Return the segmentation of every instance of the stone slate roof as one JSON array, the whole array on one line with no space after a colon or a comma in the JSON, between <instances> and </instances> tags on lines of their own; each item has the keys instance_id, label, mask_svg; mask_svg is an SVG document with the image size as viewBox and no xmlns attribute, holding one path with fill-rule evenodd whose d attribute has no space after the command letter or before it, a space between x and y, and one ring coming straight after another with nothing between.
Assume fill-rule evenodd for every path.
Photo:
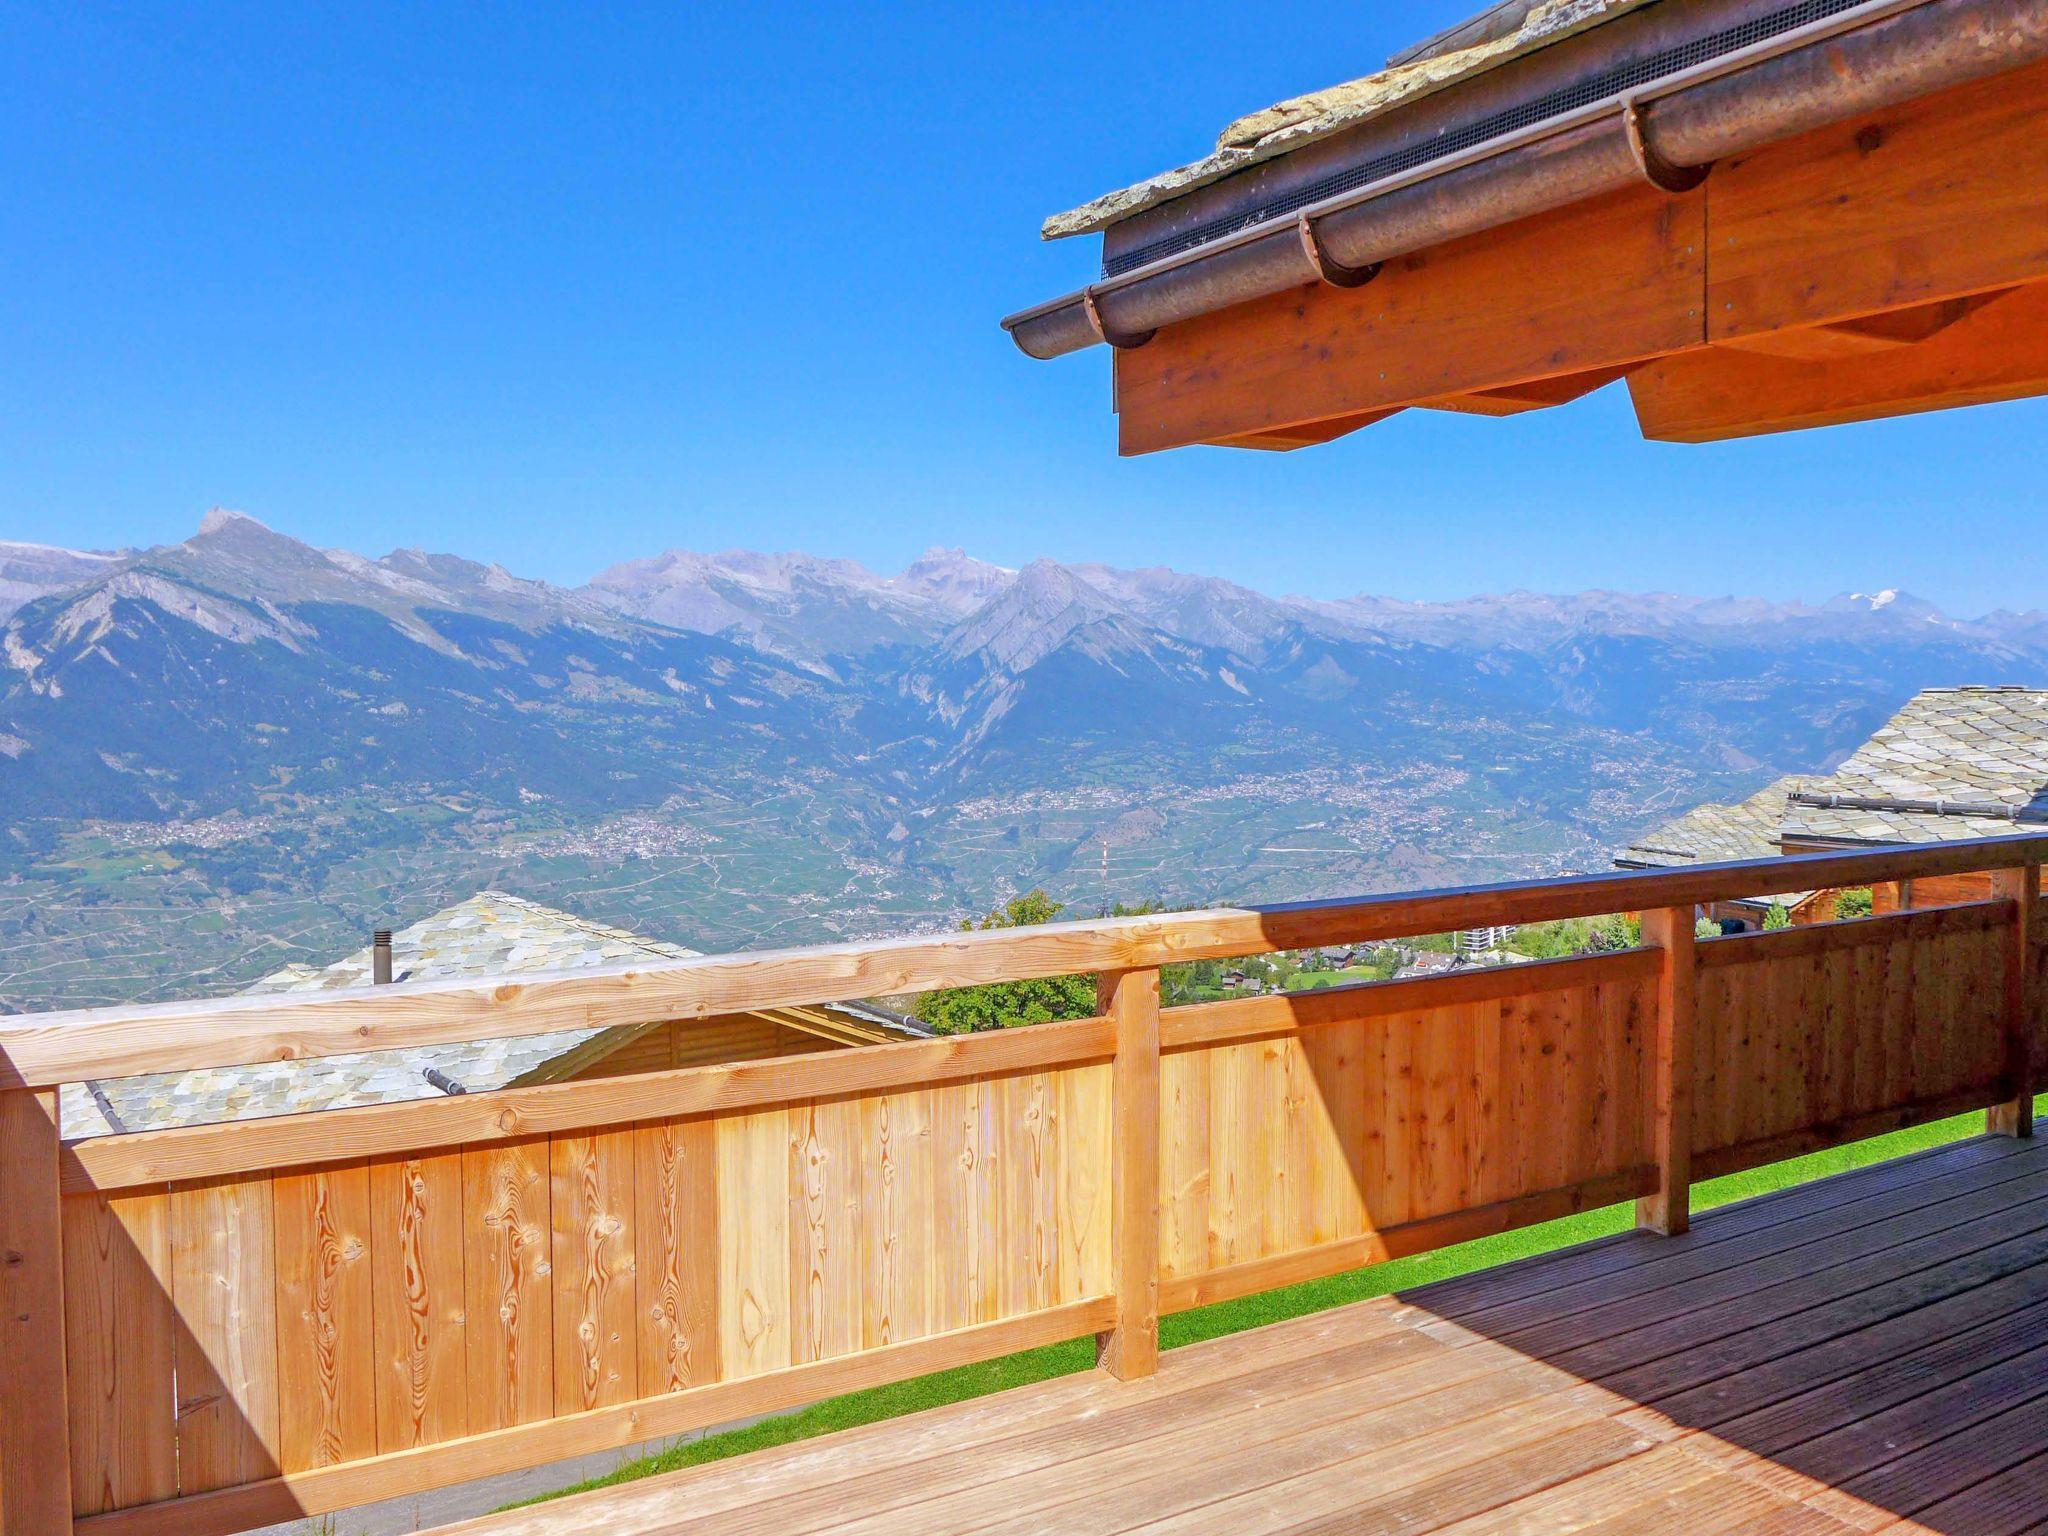
<instances>
[{"instance_id":1,"label":"stone slate roof","mask_svg":"<svg viewBox=\"0 0 2048 1536\"><path fill-rule=\"evenodd\" d=\"M565 1077L659 1023L594 1030L571 1030L514 1038L99 1081L65 1088L62 1124L67 1137L135 1131L434 1097L454 1086L465 1092L487 1091ZM563 970L691 958L701 952L649 938L505 893L483 892L393 934L393 980L406 981ZM795 1027L849 1041L920 1037L923 1031L881 1010L850 1004L815 1009L773 1011ZM371 985L371 950L367 946L324 968L290 965L245 988L246 993L302 992Z\"/></svg>"},{"instance_id":2,"label":"stone slate roof","mask_svg":"<svg viewBox=\"0 0 2048 1536\"><path fill-rule=\"evenodd\" d=\"M1798 775L1779 779L1738 804L1702 804L1638 839L1615 858L1616 865L1625 868L1665 868L1780 856L1778 835L1790 794L1809 782ZM1787 892L1746 904L1795 907L1812 896L1812 892Z\"/></svg>"},{"instance_id":3,"label":"stone slate roof","mask_svg":"<svg viewBox=\"0 0 2048 1536\"><path fill-rule=\"evenodd\" d=\"M1633 867L1665 867L1777 856L1780 852L1777 833L1786 808L1788 794L1807 780L1793 776L1778 780L1738 804L1704 804L1652 831L1624 850L1617 862Z\"/></svg>"},{"instance_id":4,"label":"stone slate roof","mask_svg":"<svg viewBox=\"0 0 2048 1536\"><path fill-rule=\"evenodd\" d=\"M2048 828L2048 691L2011 687L1962 687L1926 690L1914 697L1831 775L1783 778L1738 805L1702 805L1639 839L1615 858L1623 868L1654 868L1777 855L1786 841L1828 844L1910 844L2041 833ZM1792 907L1812 893L1787 893L1774 899Z\"/></svg>"},{"instance_id":5,"label":"stone slate roof","mask_svg":"<svg viewBox=\"0 0 2048 1536\"><path fill-rule=\"evenodd\" d=\"M1443 36L1443 44L1412 51L1377 72L1270 106L1227 124L1213 152L1196 161L1111 192L1045 221L1042 232L1047 240L1094 232L1187 192L1405 106L1429 94L1637 8L1653 0L1511 0Z\"/></svg>"},{"instance_id":6,"label":"stone slate roof","mask_svg":"<svg viewBox=\"0 0 2048 1536\"><path fill-rule=\"evenodd\" d=\"M2048 690L2005 687L1930 689L1916 696L1833 773L1810 781L1790 796L1782 836L1833 842L1912 843L2040 833L2048 823Z\"/></svg>"}]
</instances>

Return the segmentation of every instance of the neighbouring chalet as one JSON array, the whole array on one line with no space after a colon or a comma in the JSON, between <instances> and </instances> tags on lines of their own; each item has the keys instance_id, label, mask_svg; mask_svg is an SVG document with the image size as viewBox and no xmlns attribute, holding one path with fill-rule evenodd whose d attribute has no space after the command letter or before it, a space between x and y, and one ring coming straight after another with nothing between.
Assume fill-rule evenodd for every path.
<instances>
[{"instance_id":1,"label":"neighbouring chalet","mask_svg":"<svg viewBox=\"0 0 2048 1536\"><path fill-rule=\"evenodd\" d=\"M1775 857L1783 853L1778 840L1791 791L1808 780L1787 776L1736 804L1709 803L1697 806L1639 839L1615 857L1616 866L1625 869L1681 868L1693 865ZM1725 900L1703 906L1701 915L1712 920L1760 929L1773 906L1783 906L1794 925L1827 920L1834 912L1834 892L1791 891L1758 897Z\"/></svg>"},{"instance_id":2,"label":"neighbouring chalet","mask_svg":"<svg viewBox=\"0 0 2048 1536\"><path fill-rule=\"evenodd\" d=\"M862 1003L835 1003L426 1047L177 1073L103 1079L65 1086L62 1105L63 1132L70 1139L381 1104L685 1067L780 1057L931 1035L914 1020ZM700 953L511 895L487 890L390 935L391 981L420 981L565 971L692 958ZM372 945L323 968L294 963L252 984L245 993L303 993L376 984L376 956Z\"/></svg>"},{"instance_id":3,"label":"neighbouring chalet","mask_svg":"<svg viewBox=\"0 0 2048 1536\"><path fill-rule=\"evenodd\" d=\"M2006 686L1929 689L1917 695L1831 774L1780 779L1739 804L1699 806L1626 847L1614 860L1620 868L1661 868L1849 849L2039 834L2048 823L2048 691ZM1985 898L1991 893L1988 874L1873 885L1873 909L1880 912ZM1710 905L1702 915L1758 926L1772 904L1784 905L1796 925L1833 917L1837 891L1797 892Z\"/></svg>"}]
</instances>

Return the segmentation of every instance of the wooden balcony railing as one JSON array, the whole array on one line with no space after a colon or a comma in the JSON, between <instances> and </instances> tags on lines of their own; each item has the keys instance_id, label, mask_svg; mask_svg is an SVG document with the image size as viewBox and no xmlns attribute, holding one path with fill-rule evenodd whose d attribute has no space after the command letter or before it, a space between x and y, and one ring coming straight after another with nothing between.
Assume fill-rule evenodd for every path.
<instances>
[{"instance_id":1,"label":"wooden balcony railing","mask_svg":"<svg viewBox=\"0 0 2048 1536\"><path fill-rule=\"evenodd\" d=\"M1632 1198L1645 1225L1682 1230L1690 1181L1973 1107L1991 1107L1994 1128L2026 1135L2043 1012L2030 993L2042 836L1258 909L1231 909L693 960L647 968L0 1019L0 1520L5 1535L229 1532L640 1441L1092 1332L1116 1375L1151 1371L1161 1314ZM1070 972L1100 974L1101 1017L1002 1033L90 1140L60 1141L55 1089L70 1081L695 1016ZM1644 948L1555 961L1160 1010L1158 967L1172 962L1619 911L1644 912ZM1981 875L1986 900L1694 944L1694 904L1773 891Z\"/></svg>"}]
</instances>

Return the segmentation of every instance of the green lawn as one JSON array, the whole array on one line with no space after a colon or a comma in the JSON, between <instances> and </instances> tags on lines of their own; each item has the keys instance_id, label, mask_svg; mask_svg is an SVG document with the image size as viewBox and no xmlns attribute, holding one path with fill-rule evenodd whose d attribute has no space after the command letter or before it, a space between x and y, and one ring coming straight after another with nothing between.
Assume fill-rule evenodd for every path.
<instances>
[{"instance_id":1,"label":"green lawn","mask_svg":"<svg viewBox=\"0 0 2048 1536\"><path fill-rule=\"evenodd\" d=\"M1094 1362L1094 1340L1083 1339L829 1399L799 1411L689 1442L549 1497L606 1486L812 1437L1090 1368ZM1633 1205L1617 1205L1517 1231L1163 1318L1160 1343L1169 1349L1485 1268L1625 1230L1633 1223ZM1695 1185L1691 1204L1699 1211L1982 1133L1983 1115L1974 1113ZM2037 1114L2048 1114L2048 1094L2037 1100Z\"/></svg>"}]
</instances>

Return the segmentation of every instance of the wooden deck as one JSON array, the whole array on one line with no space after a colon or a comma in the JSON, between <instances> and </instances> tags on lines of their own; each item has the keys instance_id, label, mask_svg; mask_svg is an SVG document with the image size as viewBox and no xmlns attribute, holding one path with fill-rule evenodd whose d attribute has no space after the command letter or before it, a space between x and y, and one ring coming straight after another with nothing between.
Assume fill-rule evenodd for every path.
<instances>
[{"instance_id":1,"label":"wooden deck","mask_svg":"<svg viewBox=\"0 0 2048 1536\"><path fill-rule=\"evenodd\" d=\"M1124 1384L1094 1372L455 1528L482 1536L714 1534L952 1536L956 1533L1404 1533L1682 1533L1686 1536L1818 1536L1858 1530L1997 1536L2048 1529L2048 1146L1991 1137L1705 1213L1682 1238L1632 1233L1411 1292L1168 1352L1156 1377Z\"/></svg>"}]
</instances>

